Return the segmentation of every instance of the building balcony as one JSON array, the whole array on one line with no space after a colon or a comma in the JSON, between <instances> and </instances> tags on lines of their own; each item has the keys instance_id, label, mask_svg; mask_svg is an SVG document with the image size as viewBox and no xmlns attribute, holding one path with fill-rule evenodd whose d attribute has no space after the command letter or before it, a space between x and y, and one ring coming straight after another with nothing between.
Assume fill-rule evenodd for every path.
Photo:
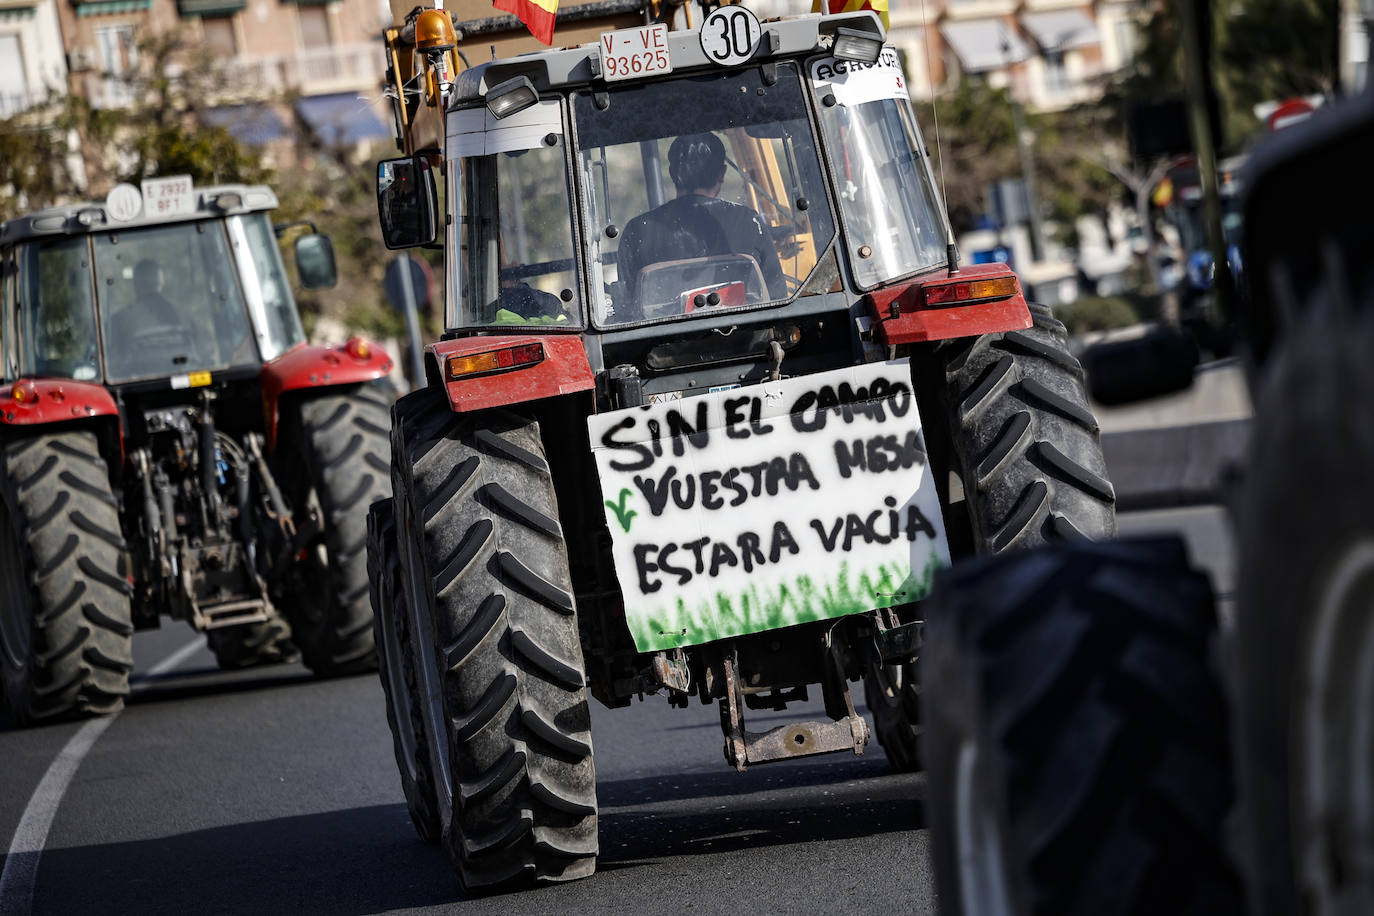
<instances>
[{"instance_id":1,"label":"building balcony","mask_svg":"<svg viewBox=\"0 0 1374 916\"><path fill-rule=\"evenodd\" d=\"M252 57L244 56L237 57L225 63L225 85L234 87L236 94L251 97L291 91L309 95L376 89L385 69L380 43L358 43L305 50L289 54Z\"/></svg>"},{"instance_id":2,"label":"building balcony","mask_svg":"<svg viewBox=\"0 0 1374 916\"><path fill-rule=\"evenodd\" d=\"M16 90L6 87L0 87L0 119L12 117L30 109L41 105L50 100L51 94L46 90L35 91L23 89Z\"/></svg>"},{"instance_id":3,"label":"building balcony","mask_svg":"<svg viewBox=\"0 0 1374 916\"><path fill-rule=\"evenodd\" d=\"M1019 5L1019 0L948 0L944 6L945 19L949 21L957 21L977 19L993 19L1012 16Z\"/></svg>"}]
</instances>

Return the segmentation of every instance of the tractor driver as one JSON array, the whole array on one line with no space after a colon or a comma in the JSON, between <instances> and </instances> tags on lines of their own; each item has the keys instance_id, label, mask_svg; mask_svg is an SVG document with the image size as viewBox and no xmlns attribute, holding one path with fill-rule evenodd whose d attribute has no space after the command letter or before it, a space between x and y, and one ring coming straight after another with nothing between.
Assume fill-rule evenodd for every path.
<instances>
[{"instance_id":1,"label":"tractor driver","mask_svg":"<svg viewBox=\"0 0 1374 916\"><path fill-rule=\"evenodd\" d=\"M733 254L752 255L762 271L770 299L786 298L787 290L777 251L765 219L754 209L718 198L726 174L726 152L724 144L713 132L678 136L668 148L669 172L676 189L676 198L627 222L617 254L618 276L631 300L633 314L639 313L638 286L640 272L647 266L661 262Z\"/></svg>"},{"instance_id":2,"label":"tractor driver","mask_svg":"<svg viewBox=\"0 0 1374 916\"><path fill-rule=\"evenodd\" d=\"M136 264L133 274L133 281L136 297L135 306L144 318L140 323L146 326L162 326L179 324L177 308L161 293L165 283L165 277L161 266L151 258L143 258Z\"/></svg>"}]
</instances>

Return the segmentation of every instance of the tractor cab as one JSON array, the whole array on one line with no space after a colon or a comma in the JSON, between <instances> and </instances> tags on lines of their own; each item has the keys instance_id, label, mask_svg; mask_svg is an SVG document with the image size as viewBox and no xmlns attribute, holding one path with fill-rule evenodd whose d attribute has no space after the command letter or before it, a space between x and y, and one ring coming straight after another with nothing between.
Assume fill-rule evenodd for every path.
<instances>
[{"instance_id":1,"label":"tractor cab","mask_svg":"<svg viewBox=\"0 0 1374 916\"><path fill-rule=\"evenodd\" d=\"M671 32L661 24L608 33L601 44L534 53L461 71L446 94L443 154L433 148L379 165L379 206L389 247L429 242L445 224L448 277L446 323L450 335L580 332L603 346L587 345L593 370L632 364L652 394L686 387L671 369L734 362L712 385L766 376L771 342L817 359L816 368L850 364L878 318L865 295L890 287L906 287L950 265L949 231L897 53L886 46L878 19L870 12L760 23L742 7L727 7L699 31ZM743 330L723 360L652 352L656 341ZM435 170L446 177L444 206L431 196ZM414 97L398 97L398 124L413 116ZM1019 297L1015 277L1007 276L1003 298Z\"/></svg>"},{"instance_id":2,"label":"tractor cab","mask_svg":"<svg viewBox=\"0 0 1374 916\"><path fill-rule=\"evenodd\" d=\"M193 189L188 178L156 179L148 184L180 183L180 197L162 197L172 214L160 216L132 186L123 186L141 206L123 206L116 193L105 203L80 204L37 212L9 222L0 231L0 250L8 280L4 304L6 377L58 378L111 386L142 388L188 387L190 378L256 376L262 365L301 343L304 337L268 213L278 202L267 188L234 186ZM308 235L297 241L297 256L303 282L309 287L333 285L333 256L324 236Z\"/></svg>"}]
</instances>

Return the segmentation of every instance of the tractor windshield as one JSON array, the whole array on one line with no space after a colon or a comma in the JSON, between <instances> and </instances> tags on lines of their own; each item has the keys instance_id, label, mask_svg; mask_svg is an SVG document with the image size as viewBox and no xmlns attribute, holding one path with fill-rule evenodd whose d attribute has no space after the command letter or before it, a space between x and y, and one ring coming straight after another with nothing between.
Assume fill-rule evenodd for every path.
<instances>
[{"instance_id":1,"label":"tractor windshield","mask_svg":"<svg viewBox=\"0 0 1374 916\"><path fill-rule=\"evenodd\" d=\"M272 360L304 340L305 336L282 262L275 235L266 213L260 212L242 216L231 217L227 222L232 245L240 255L239 268L249 312L253 317L253 326L258 329L257 338L263 360Z\"/></svg>"},{"instance_id":2,"label":"tractor windshield","mask_svg":"<svg viewBox=\"0 0 1374 916\"><path fill-rule=\"evenodd\" d=\"M877 63L869 65L827 58L811 62L812 87L816 96L826 142L833 165L849 252L858 286L865 289L945 263L947 238L943 210L930 176L900 63L894 51L885 47Z\"/></svg>"},{"instance_id":3,"label":"tractor windshield","mask_svg":"<svg viewBox=\"0 0 1374 916\"><path fill-rule=\"evenodd\" d=\"M96 283L102 319L106 380L117 382L256 364L259 360L222 221L196 221L93 235Z\"/></svg>"},{"instance_id":4,"label":"tractor windshield","mask_svg":"<svg viewBox=\"0 0 1374 916\"><path fill-rule=\"evenodd\" d=\"M602 327L693 316L698 308L710 311L785 302L798 294L833 240L834 228L797 67L789 63L574 94L573 107L579 150L595 320Z\"/></svg>"}]
</instances>

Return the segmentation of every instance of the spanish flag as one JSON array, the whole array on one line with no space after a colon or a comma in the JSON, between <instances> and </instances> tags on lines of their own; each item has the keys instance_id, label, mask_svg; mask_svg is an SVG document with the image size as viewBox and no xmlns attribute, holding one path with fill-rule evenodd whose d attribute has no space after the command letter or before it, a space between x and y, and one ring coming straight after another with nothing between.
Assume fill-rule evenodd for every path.
<instances>
[{"instance_id":1,"label":"spanish flag","mask_svg":"<svg viewBox=\"0 0 1374 916\"><path fill-rule=\"evenodd\" d=\"M529 30L536 39L547 46L552 46L558 0L492 0L495 8L515 15ZM885 4L887 0L880 0Z\"/></svg>"},{"instance_id":2,"label":"spanish flag","mask_svg":"<svg viewBox=\"0 0 1374 916\"><path fill-rule=\"evenodd\" d=\"M885 30L890 28L889 17L889 0L813 0L811 12L816 13L833 13L851 12L863 10L871 10L878 14Z\"/></svg>"}]
</instances>

